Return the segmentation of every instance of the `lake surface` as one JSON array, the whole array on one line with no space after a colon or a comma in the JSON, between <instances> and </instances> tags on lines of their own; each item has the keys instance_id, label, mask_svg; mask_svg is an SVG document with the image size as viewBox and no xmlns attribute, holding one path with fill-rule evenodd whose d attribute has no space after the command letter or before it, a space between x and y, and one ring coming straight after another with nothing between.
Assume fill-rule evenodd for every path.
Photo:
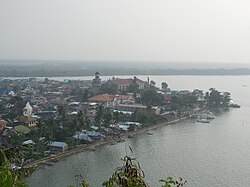
<instances>
[{"instance_id":1,"label":"lake surface","mask_svg":"<svg viewBox=\"0 0 250 187\"><path fill-rule=\"evenodd\" d=\"M136 157L145 173L147 181L151 187L156 187L160 186L159 180L168 176L181 177L188 181L187 187L230 187L235 186L246 187L250 187L250 91L250 76L151 76L149 77L157 83L158 87L165 80L171 89L188 89L192 90L196 88L207 90L212 87L222 91L229 91L232 95L233 100L242 106L238 109L231 109L220 114L215 114L216 118L209 124L198 123L194 120L188 120L155 129L153 135L141 134L116 145L106 145L98 147L95 152L86 151L66 158L50 167L43 169L36 170L33 174L27 181L30 187L65 187L75 182L75 175L80 174L84 175L86 180L90 182L91 186L99 187L103 181L109 177L115 169L122 164L121 159L126 153L131 155L128 146L132 148L134 153L132 155ZM147 81L147 76L137 76L142 79ZM78 79L86 79L86 77L78 77ZM130 76L118 76L121 77L132 77ZM102 77L104 79L110 77Z\"/></svg>"}]
</instances>

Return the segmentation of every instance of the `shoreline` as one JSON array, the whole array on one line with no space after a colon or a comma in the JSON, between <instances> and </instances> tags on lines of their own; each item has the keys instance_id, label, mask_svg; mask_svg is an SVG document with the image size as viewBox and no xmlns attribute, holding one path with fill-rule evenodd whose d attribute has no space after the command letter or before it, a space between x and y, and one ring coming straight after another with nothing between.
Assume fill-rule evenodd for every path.
<instances>
[{"instance_id":1,"label":"shoreline","mask_svg":"<svg viewBox=\"0 0 250 187\"><path fill-rule=\"evenodd\" d=\"M35 161L24 166L24 168L28 168L33 167L39 169L39 166L43 165L47 165L50 166L55 162L57 162L63 159L64 158L86 151L95 151L96 147L110 143L108 140L112 139L111 138L110 136L107 140L101 140L89 145L82 145L76 148L60 153L59 154L43 158ZM178 122L186 119L190 118L188 115L187 117L183 117L170 121L162 123L156 124L154 124L150 126L141 128L136 131L120 134L120 137L123 138L128 138L130 135L130 138L133 138L133 136L140 134L146 133L151 130Z\"/></svg>"}]
</instances>

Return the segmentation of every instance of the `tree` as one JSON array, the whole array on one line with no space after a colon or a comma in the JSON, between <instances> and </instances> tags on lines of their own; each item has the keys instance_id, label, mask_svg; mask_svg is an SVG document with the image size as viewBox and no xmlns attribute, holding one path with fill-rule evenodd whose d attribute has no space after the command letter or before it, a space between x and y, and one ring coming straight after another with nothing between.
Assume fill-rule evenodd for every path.
<instances>
[{"instance_id":1,"label":"tree","mask_svg":"<svg viewBox=\"0 0 250 187\"><path fill-rule=\"evenodd\" d=\"M183 181L183 179L181 178L179 178L179 181L175 180L171 177L167 177L166 179L162 179L158 181L163 183L165 184L161 187L175 187L173 186L177 187L181 187L184 186L187 182L188 181Z\"/></svg>"},{"instance_id":2,"label":"tree","mask_svg":"<svg viewBox=\"0 0 250 187\"><path fill-rule=\"evenodd\" d=\"M90 93L88 89L85 89L83 92L82 96L82 100L85 101L87 101L90 96Z\"/></svg>"},{"instance_id":3,"label":"tree","mask_svg":"<svg viewBox=\"0 0 250 187\"><path fill-rule=\"evenodd\" d=\"M121 167L116 169L116 170L111 177L111 178L103 182L102 186L109 187L148 187L148 185L144 180L144 172L142 171L138 162L134 162L135 159L128 156L126 156L122 159L123 163L123 166Z\"/></svg>"},{"instance_id":4,"label":"tree","mask_svg":"<svg viewBox=\"0 0 250 187\"><path fill-rule=\"evenodd\" d=\"M106 109L103 114L103 124L105 127L109 127L110 124L112 119L112 114L110 109Z\"/></svg>"},{"instance_id":5,"label":"tree","mask_svg":"<svg viewBox=\"0 0 250 187\"><path fill-rule=\"evenodd\" d=\"M63 123L64 125L67 119L66 110L64 106L65 105L60 105L58 108L58 113Z\"/></svg>"},{"instance_id":6,"label":"tree","mask_svg":"<svg viewBox=\"0 0 250 187\"><path fill-rule=\"evenodd\" d=\"M150 82L150 86L153 87L155 87L156 83L155 81L151 80Z\"/></svg>"},{"instance_id":7,"label":"tree","mask_svg":"<svg viewBox=\"0 0 250 187\"><path fill-rule=\"evenodd\" d=\"M231 94L228 92L220 92L214 88L210 88L209 91L210 92L206 92L206 96L205 97L207 101L208 106L211 108L230 107L229 106L231 99Z\"/></svg>"},{"instance_id":8,"label":"tree","mask_svg":"<svg viewBox=\"0 0 250 187\"><path fill-rule=\"evenodd\" d=\"M102 105L99 105L96 110L95 122L100 126L103 122L103 110L104 110Z\"/></svg>"},{"instance_id":9,"label":"tree","mask_svg":"<svg viewBox=\"0 0 250 187\"><path fill-rule=\"evenodd\" d=\"M222 104L224 107L228 107L230 103L231 99L231 94L228 92L223 92L222 97Z\"/></svg>"},{"instance_id":10,"label":"tree","mask_svg":"<svg viewBox=\"0 0 250 187\"><path fill-rule=\"evenodd\" d=\"M166 90L168 88L168 84L166 82L162 82L161 86L163 90Z\"/></svg>"},{"instance_id":11,"label":"tree","mask_svg":"<svg viewBox=\"0 0 250 187\"><path fill-rule=\"evenodd\" d=\"M139 92L139 85L137 84L135 79L134 79L132 84L129 85L127 91L130 92L131 92L135 94Z\"/></svg>"},{"instance_id":12,"label":"tree","mask_svg":"<svg viewBox=\"0 0 250 187\"><path fill-rule=\"evenodd\" d=\"M106 83L101 85L101 91L102 93L115 94L117 93L117 91L116 87L108 82Z\"/></svg>"},{"instance_id":13,"label":"tree","mask_svg":"<svg viewBox=\"0 0 250 187\"><path fill-rule=\"evenodd\" d=\"M16 170L11 168L11 162L18 161L20 164L25 157L26 153L30 151L30 148L27 146L15 146L17 147L5 148L0 148L0 186L7 187L24 187L28 186L26 185L24 177L30 175L34 170L34 168L26 168L16 169Z\"/></svg>"},{"instance_id":14,"label":"tree","mask_svg":"<svg viewBox=\"0 0 250 187\"><path fill-rule=\"evenodd\" d=\"M56 138L55 137L58 130L59 129L54 120L55 119L50 119L49 121L48 119L47 125L44 127L43 132L44 139L43 142L46 146L50 145L53 141L55 141Z\"/></svg>"},{"instance_id":15,"label":"tree","mask_svg":"<svg viewBox=\"0 0 250 187\"><path fill-rule=\"evenodd\" d=\"M141 95L141 101L142 103L150 106L157 105L161 105L163 103L164 97L156 92L156 90L152 89L147 89L143 91Z\"/></svg>"},{"instance_id":16,"label":"tree","mask_svg":"<svg viewBox=\"0 0 250 187\"><path fill-rule=\"evenodd\" d=\"M10 115L13 117L20 115L24 114L23 113L23 108L25 107L26 103L22 98L18 96L15 96L11 98L10 103L14 105L10 110Z\"/></svg>"},{"instance_id":17,"label":"tree","mask_svg":"<svg viewBox=\"0 0 250 187\"><path fill-rule=\"evenodd\" d=\"M123 164L122 167L118 167L109 179L103 182L102 186L107 187L149 187L149 186L144 180L145 176L143 171L141 168L139 163L135 161L136 159L137 158L132 158L128 156L125 156L122 160ZM168 177L165 179L163 179L159 181L165 184L161 187L180 187L184 186L187 182L182 179L181 177L179 181L174 180L172 177Z\"/></svg>"}]
</instances>

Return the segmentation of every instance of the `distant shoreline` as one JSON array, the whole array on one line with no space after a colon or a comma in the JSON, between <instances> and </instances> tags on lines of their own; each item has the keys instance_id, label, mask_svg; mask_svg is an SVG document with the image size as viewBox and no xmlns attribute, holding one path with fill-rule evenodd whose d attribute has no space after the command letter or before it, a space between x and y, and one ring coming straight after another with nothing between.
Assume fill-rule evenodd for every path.
<instances>
[{"instance_id":1,"label":"distant shoreline","mask_svg":"<svg viewBox=\"0 0 250 187\"><path fill-rule=\"evenodd\" d=\"M249 74L131 74L127 73L129 74L102 74L102 76L111 76L109 77L115 76L113 77L122 76L157 76L250 76L250 72ZM41 79L48 78L67 78L88 77L93 77L93 73L92 75L70 75L52 76L53 75L49 76L1 76L0 74L0 79L18 79L35 78Z\"/></svg>"},{"instance_id":2,"label":"distant shoreline","mask_svg":"<svg viewBox=\"0 0 250 187\"><path fill-rule=\"evenodd\" d=\"M114 74L119 76L124 75L144 75L173 76L179 75L192 76L222 76L226 75L230 76L241 75L250 75L250 67L244 66L242 68L238 67L230 68L219 68L215 66L207 68L198 66L192 66L174 67L163 65L165 66L160 67L157 65L152 64L148 67L142 64L138 65L137 63L133 65L129 64L126 66L123 64L119 65L103 64L61 64L60 63L51 65L47 64L38 64L20 65L16 65L0 64L0 77L64 77L88 76L92 76L98 70L101 76L113 76Z\"/></svg>"}]
</instances>

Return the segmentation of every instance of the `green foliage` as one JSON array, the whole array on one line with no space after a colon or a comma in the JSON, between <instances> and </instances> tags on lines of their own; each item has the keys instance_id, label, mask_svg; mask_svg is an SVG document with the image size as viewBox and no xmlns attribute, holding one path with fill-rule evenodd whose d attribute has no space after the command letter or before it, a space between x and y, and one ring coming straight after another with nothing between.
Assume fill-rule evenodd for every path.
<instances>
[{"instance_id":1,"label":"green foliage","mask_svg":"<svg viewBox=\"0 0 250 187\"><path fill-rule=\"evenodd\" d=\"M161 86L163 90L166 90L168 88L168 84L166 82L162 82Z\"/></svg>"},{"instance_id":2,"label":"green foliage","mask_svg":"<svg viewBox=\"0 0 250 187\"><path fill-rule=\"evenodd\" d=\"M117 91L116 87L108 82L106 83L101 85L101 93L116 94L117 92Z\"/></svg>"},{"instance_id":3,"label":"green foliage","mask_svg":"<svg viewBox=\"0 0 250 187\"><path fill-rule=\"evenodd\" d=\"M160 116L156 115L155 116L154 112L150 111L142 112L136 111L131 115L130 120L131 121L139 122L146 125L155 124L161 122L165 121L163 120L165 119Z\"/></svg>"},{"instance_id":4,"label":"green foliage","mask_svg":"<svg viewBox=\"0 0 250 187\"><path fill-rule=\"evenodd\" d=\"M15 172L10 170L9 168L8 170L8 166L9 165L5 164L1 166L0 167L0 186L7 187L26 187L27 185L25 183L23 175L20 173L15 173Z\"/></svg>"},{"instance_id":5,"label":"green foliage","mask_svg":"<svg viewBox=\"0 0 250 187\"><path fill-rule=\"evenodd\" d=\"M77 175L75 176L76 180L76 182L75 186L73 185L68 186L70 187L89 187L89 185L87 181L86 181L82 175Z\"/></svg>"},{"instance_id":6,"label":"green foliage","mask_svg":"<svg viewBox=\"0 0 250 187\"><path fill-rule=\"evenodd\" d=\"M141 102L146 105L151 106L153 106L162 105L164 98L162 95L157 93L155 89L147 89L143 91L141 95Z\"/></svg>"},{"instance_id":7,"label":"green foliage","mask_svg":"<svg viewBox=\"0 0 250 187\"><path fill-rule=\"evenodd\" d=\"M61 119L63 123L65 123L67 119L67 116L65 106L61 105L58 107L58 112L59 116Z\"/></svg>"},{"instance_id":8,"label":"green foliage","mask_svg":"<svg viewBox=\"0 0 250 187\"><path fill-rule=\"evenodd\" d=\"M133 83L129 85L127 90L128 92L137 93L139 92L139 85L135 83Z\"/></svg>"},{"instance_id":9,"label":"green foliage","mask_svg":"<svg viewBox=\"0 0 250 187\"><path fill-rule=\"evenodd\" d=\"M102 186L107 187L149 187L149 186L144 180L145 176L143 171L141 168L139 163L135 161L137 159L126 156L122 159L123 164L122 167L118 167L109 179L103 182ZM187 182L180 178L179 181L175 180L171 177L168 177L165 179L158 181L164 183L162 187L184 187Z\"/></svg>"},{"instance_id":10,"label":"green foliage","mask_svg":"<svg viewBox=\"0 0 250 187\"><path fill-rule=\"evenodd\" d=\"M150 82L150 86L155 87L156 83L155 81L151 80Z\"/></svg>"},{"instance_id":11,"label":"green foliage","mask_svg":"<svg viewBox=\"0 0 250 187\"><path fill-rule=\"evenodd\" d=\"M148 187L148 186L144 180L144 172L142 171L138 162L135 162L135 159L128 156L126 156L122 159L123 163L123 166L116 169L116 170L109 179L103 182L102 186L109 187Z\"/></svg>"},{"instance_id":12,"label":"green foliage","mask_svg":"<svg viewBox=\"0 0 250 187\"><path fill-rule=\"evenodd\" d=\"M30 175L34 170L34 168L25 168L17 169L15 170L11 168L11 166L10 162L17 162L21 163L23 161L22 160L30 149L26 146L19 146L10 148L3 149L5 148L0 148L0 186L7 187L24 187L28 186L25 183L24 177Z\"/></svg>"},{"instance_id":13,"label":"green foliage","mask_svg":"<svg viewBox=\"0 0 250 187\"><path fill-rule=\"evenodd\" d=\"M209 107L214 108L224 107L228 107L231 99L231 94L228 92L220 92L214 88L210 88L209 90L210 91L206 93L206 97L208 104Z\"/></svg>"},{"instance_id":14,"label":"green foliage","mask_svg":"<svg viewBox=\"0 0 250 187\"><path fill-rule=\"evenodd\" d=\"M179 181L175 180L171 177L167 177L166 179L162 179L158 181L164 183L162 187L180 187L184 186L187 182L188 181L183 181L183 180L181 177Z\"/></svg>"},{"instance_id":15,"label":"green foliage","mask_svg":"<svg viewBox=\"0 0 250 187\"><path fill-rule=\"evenodd\" d=\"M96 112L95 120L98 125L101 125L103 121L103 113L104 107L101 105L97 107Z\"/></svg>"},{"instance_id":16,"label":"green foliage","mask_svg":"<svg viewBox=\"0 0 250 187\"><path fill-rule=\"evenodd\" d=\"M110 109L105 109L103 113L103 124L106 128L107 127L109 126L112 119L112 114Z\"/></svg>"},{"instance_id":17,"label":"green foliage","mask_svg":"<svg viewBox=\"0 0 250 187\"><path fill-rule=\"evenodd\" d=\"M83 92L82 97L82 101L87 101L90 96L90 93L88 89L85 89Z\"/></svg>"},{"instance_id":18,"label":"green foliage","mask_svg":"<svg viewBox=\"0 0 250 187\"><path fill-rule=\"evenodd\" d=\"M176 95L172 97L172 109L175 110L186 109L188 107L192 107L190 108L194 107L197 102L197 97L191 94L186 94L188 95Z\"/></svg>"}]
</instances>

